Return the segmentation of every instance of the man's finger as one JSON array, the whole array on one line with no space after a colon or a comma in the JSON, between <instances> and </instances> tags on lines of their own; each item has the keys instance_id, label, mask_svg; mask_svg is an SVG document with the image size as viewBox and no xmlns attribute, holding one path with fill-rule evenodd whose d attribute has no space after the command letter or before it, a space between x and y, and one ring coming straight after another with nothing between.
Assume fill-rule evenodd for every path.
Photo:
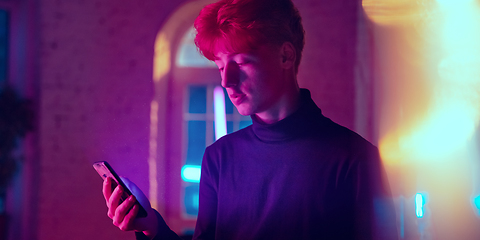
<instances>
[{"instance_id":1,"label":"man's finger","mask_svg":"<svg viewBox=\"0 0 480 240\"><path fill-rule=\"evenodd\" d=\"M132 196L128 197L125 201L118 206L115 211L115 215L114 224L120 228L121 227L125 227L123 221L124 223L124 218L126 217L129 212L129 211L133 206L135 203L135 198L132 194Z\"/></svg>"},{"instance_id":2,"label":"man's finger","mask_svg":"<svg viewBox=\"0 0 480 240\"><path fill-rule=\"evenodd\" d=\"M102 191L105 199L108 203L109 198L111 197L112 191L112 179L108 177L103 181L103 187Z\"/></svg>"},{"instance_id":3,"label":"man's finger","mask_svg":"<svg viewBox=\"0 0 480 240\"><path fill-rule=\"evenodd\" d=\"M117 186L111 195L108 201L107 200L107 205L109 209L108 214L109 217L113 219L114 216L115 218L115 214L120 203L121 196L123 195L123 189L121 186Z\"/></svg>"},{"instance_id":4,"label":"man's finger","mask_svg":"<svg viewBox=\"0 0 480 240\"><path fill-rule=\"evenodd\" d=\"M131 210L125 216L121 226L119 228L123 231L127 231L134 230L134 222L139 210L139 206L136 204L134 204Z\"/></svg>"}]
</instances>

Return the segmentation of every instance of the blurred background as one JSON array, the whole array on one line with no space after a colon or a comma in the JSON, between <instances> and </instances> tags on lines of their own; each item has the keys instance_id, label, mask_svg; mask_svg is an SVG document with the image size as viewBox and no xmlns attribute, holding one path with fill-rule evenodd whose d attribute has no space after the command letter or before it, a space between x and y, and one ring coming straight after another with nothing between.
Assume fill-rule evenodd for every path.
<instances>
[{"instance_id":1,"label":"blurred background","mask_svg":"<svg viewBox=\"0 0 480 240\"><path fill-rule=\"evenodd\" d=\"M232 132L249 125L251 119L239 115L221 90L215 90L221 81L216 67L197 54L193 42L193 21L202 7L212 0L0 0L0 144L0 239L16 240L95 239L133 239L133 234L120 231L111 224L101 191L102 181L92 167L94 161L108 161L119 174L135 182L146 194L175 232L187 236L192 233L198 208L198 189L199 167L204 148L215 141L220 125L216 125L215 106L223 105L224 132ZM300 86L311 90L312 96L327 117L355 131L379 147L395 201L399 239L480 239L480 132L480 0L293 0L301 13L306 34L306 44L298 76Z\"/></svg>"}]
</instances>

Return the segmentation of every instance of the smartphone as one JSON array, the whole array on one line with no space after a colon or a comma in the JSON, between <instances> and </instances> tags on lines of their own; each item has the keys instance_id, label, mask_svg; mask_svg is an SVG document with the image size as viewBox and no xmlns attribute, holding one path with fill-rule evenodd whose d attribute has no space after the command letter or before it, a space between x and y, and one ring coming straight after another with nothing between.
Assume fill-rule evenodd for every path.
<instances>
[{"instance_id":1,"label":"smartphone","mask_svg":"<svg viewBox=\"0 0 480 240\"><path fill-rule=\"evenodd\" d=\"M100 161L98 162L93 163L93 167L102 178L104 180L108 177L109 177L115 181L112 184L112 190L116 188L118 184L119 185L123 187L124 191L120 201L121 202L125 201L130 195L133 195L129 189L127 188L125 184L109 164L105 161ZM139 210L137 216L135 217L139 218L142 218L147 216L147 212L146 211L138 201L134 204L136 204L139 206Z\"/></svg>"}]
</instances>

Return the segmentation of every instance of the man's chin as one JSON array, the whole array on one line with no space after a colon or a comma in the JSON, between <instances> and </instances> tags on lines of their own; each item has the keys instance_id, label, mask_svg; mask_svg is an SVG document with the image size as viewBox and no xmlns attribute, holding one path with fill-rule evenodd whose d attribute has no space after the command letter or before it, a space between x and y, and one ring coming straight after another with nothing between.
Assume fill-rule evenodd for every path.
<instances>
[{"instance_id":1,"label":"man's chin","mask_svg":"<svg viewBox=\"0 0 480 240\"><path fill-rule=\"evenodd\" d=\"M253 114L253 112L249 109L245 108L241 106L237 106L237 110L239 113L240 114L244 116L249 116Z\"/></svg>"},{"instance_id":2,"label":"man's chin","mask_svg":"<svg viewBox=\"0 0 480 240\"><path fill-rule=\"evenodd\" d=\"M243 113L239 111L239 113L243 116L249 116L253 114L254 113L246 112Z\"/></svg>"}]
</instances>

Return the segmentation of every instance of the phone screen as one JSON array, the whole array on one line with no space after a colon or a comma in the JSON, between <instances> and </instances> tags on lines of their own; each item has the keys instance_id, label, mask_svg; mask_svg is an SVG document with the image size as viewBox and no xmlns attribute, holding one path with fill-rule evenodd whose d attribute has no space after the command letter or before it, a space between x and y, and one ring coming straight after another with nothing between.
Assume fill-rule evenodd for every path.
<instances>
[{"instance_id":1,"label":"phone screen","mask_svg":"<svg viewBox=\"0 0 480 240\"><path fill-rule=\"evenodd\" d=\"M124 192L121 198L120 202L122 202L126 200L132 194L125 184L109 164L105 161L99 161L101 162L96 162L92 165L97 172L102 178L104 180L108 177L109 177L114 180L114 183L112 183L112 190L114 190L118 184L124 188ZM139 218L145 217L148 215L147 214L144 208L137 201L136 203L140 208L136 218Z\"/></svg>"}]
</instances>

